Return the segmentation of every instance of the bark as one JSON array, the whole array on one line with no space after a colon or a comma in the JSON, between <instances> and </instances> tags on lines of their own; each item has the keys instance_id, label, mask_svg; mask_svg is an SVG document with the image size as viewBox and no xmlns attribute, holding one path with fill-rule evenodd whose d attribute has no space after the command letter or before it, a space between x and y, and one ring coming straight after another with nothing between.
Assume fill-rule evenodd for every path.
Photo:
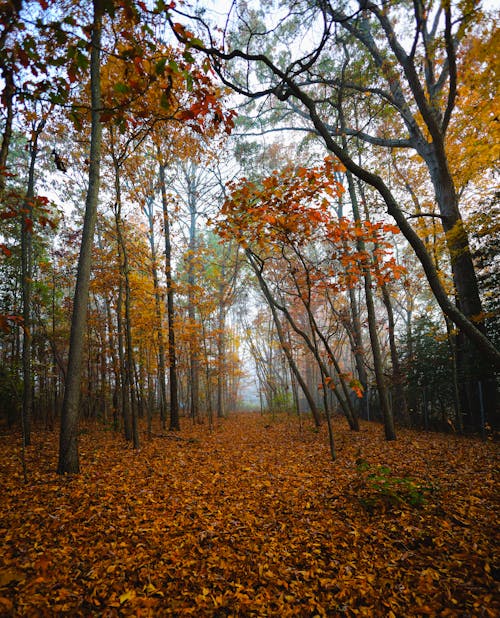
<instances>
[{"instance_id":1,"label":"bark","mask_svg":"<svg viewBox=\"0 0 500 618\"><path fill-rule=\"evenodd\" d=\"M158 349L158 374L160 402L160 417L162 429L166 429L166 404L167 400L166 393L166 375L165 352L165 346L163 334L163 323L161 305L161 301L157 263L157 256L156 245L154 239L153 201L150 200L147 206L146 215L148 219L149 227L149 240L150 244L153 282L155 302L155 315L157 323Z\"/></svg>"},{"instance_id":2,"label":"bark","mask_svg":"<svg viewBox=\"0 0 500 618\"><path fill-rule=\"evenodd\" d=\"M172 270L172 255L170 233L170 218L168 208L168 200L166 190L165 166L160 163L159 169L164 227L165 249L165 269L167 289L168 342L169 372L170 400L170 419L169 430L180 430L178 392L177 367L175 336L175 328L174 319L175 315L174 306L174 296Z\"/></svg>"},{"instance_id":3,"label":"bark","mask_svg":"<svg viewBox=\"0 0 500 618\"><path fill-rule=\"evenodd\" d=\"M188 293L188 316L191 329L191 335L189 339L189 363L190 385L190 411L191 417L195 422L199 421L200 412L199 407L199 363L198 354L199 354L197 341L198 337L197 333L198 327L195 304L195 287L196 283L195 270L195 253L197 248L196 229L197 212L196 207L196 182L193 175L189 170L185 170L185 177L188 195L188 204L190 217L188 255L187 273Z\"/></svg>"},{"instance_id":4,"label":"bark","mask_svg":"<svg viewBox=\"0 0 500 618\"><path fill-rule=\"evenodd\" d=\"M4 83L4 87L2 95L2 103L5 108L5 121L0 150L0 195L4 192L6 184L6 177L5 173L7 166L7 162L10 146L12 134L13 115L13 107L15 92L15 86L13 76L13 69L7 65L1 67Z\"/></svg>"},{"instance_id":5,"label":"bark","mask_svg":"<svg viewBox=\"0 0 500 618\"><path fill-rule=\"evenodd\" d=\"M33 208L33 201L35 193L35 170L38 151L38 140L47 120L43 118L33 130L32 138L29 145L30 157L27 188L21 218L21 267L23 310L23 342L22 355L23 377L22 418L23 442L25 446L31 445L31 417L33 402L32 357L32 315L31 300L33 269L32 244Z\"/></svg>"},{"instance_id":6,"label":"bark","mask_svg":"<svg viewBox=\"0 0 500 618\"><path fill-rule=\"evenodd\" d=\"M93 241L96 219L100 177L100 168L102 133L101 116L100 55L103 8L102 0L93 0L93 22L91 40L90 74L91 86L91 131L89 177L82 237L80 250L72 316L67 376L61 418L58 473L79 473L78 437L78 425L81 373L84 337L87 320L87 310Z\"/></svg>"}]
</instances>

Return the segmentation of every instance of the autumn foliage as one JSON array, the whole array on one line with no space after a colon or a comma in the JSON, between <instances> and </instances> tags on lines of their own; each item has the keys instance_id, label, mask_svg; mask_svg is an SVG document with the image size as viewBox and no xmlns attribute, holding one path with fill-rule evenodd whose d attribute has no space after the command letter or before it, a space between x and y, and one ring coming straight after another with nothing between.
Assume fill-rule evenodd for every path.
<instances>
[{"instance_id":1,"label":"autumn foliage","mask_svg":"<svg viewBox=\"0 0 500 618\"><path fill-rule=\"evenodd\" d=\"M308 168L289 166L257 182L244 180L229 185L230 193L221 210L221 216L217 226L218 233L224 238L234 238L245 248L250 247L262 257L282 253L285 247L290 247L297 256L302 252L305 245L321 242L328 257L326 271L320 267L315 268L316 276L328 280L328 287L337 291L358 283L365 269L372 269L379 284L400 275L403 270L391 256L392 242L388 237L397 234L398 230L393 225L372 222L368 220L356 221L335 214L336 202L345 191L338 178L344 167L331 156L326 156L322 163ZM371 251L359 250L358 239L374 247ZM373 268L374 256L377 266Z\"/></svg>"},{"instance_id":2,"label":"autumn foliage","mask_svg":"<svg viewBox=\"0 0 500 618\"><path fill-rule=\"evenodd\" d=\"M155 435L139 453L123 447L112 432L94 425L82 428L81 451L87 463L82 475L62 477L55 474L56 433L38 432L27 454L28 484L23 484L19 449L9 434L0 436L3 455L0 572L0 616L425 616L497 616L500 606L495 596L498 571L495 555L495 445L458 437L402 431L398 442L385 442L378 427L366 423L359 433L347 431L343 420L335 421L339 458L334 464L329 459L325 432L288 416L274 419L248 414L232 416L209 433L201 426L189 428L180 435Z\"/></svg>"}]
</instances>

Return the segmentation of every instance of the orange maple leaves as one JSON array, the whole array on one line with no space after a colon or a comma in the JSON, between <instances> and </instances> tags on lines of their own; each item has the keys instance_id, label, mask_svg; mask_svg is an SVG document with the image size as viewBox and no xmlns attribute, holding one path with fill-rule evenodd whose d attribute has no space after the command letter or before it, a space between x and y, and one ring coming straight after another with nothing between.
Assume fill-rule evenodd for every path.
<instances>
[{"instance_id":1,"label":"orange maple leaves","mask_svg":"<svg viewBox=\"0 0 500 618\"><path fill-rule=\"evenodd\" d=\"M328 224L330 217L329 210L331 199L337 197L343 192L343 188L334 175L343 168L330 157L326 157L323 164L310 168L287 166L280 172L275 171L272 175L257 182L243 180L229 185L231 195L226 201L222 209L223 218L218 225L218 232L224 236L233 235L236 230L240 232L237 236L238 240L244 244L255 242L261 245L276 242L286 242L291 239L308 241L321 224Z\"/></svg>"},{"instance_id":2,"label":"orange maple leaves","mask_svg":"<svg viewBox=\"0 0 500 618\"><path fill-rule=\"evenodd\" d=\"M370 269L379 284L390 279L399 277L403 269L399 266L391 255L392 244L388 238L399 231L396 227L379 222L375 223L368 220L355 222L345 217L337 217L334 213L336 202L345 190L339 180L344 168L329 155L321 164L310 168L287 166L280 172L275 171L272 175L259 181L243 180L229 184L230 195L223 206L220 219L216 225L218 233L223 237L233 237L244 247L250 247L262 253L280 253L284 247L291 247L298 254L306 244L319 244L328 257L326 270L310 272L309 276L316 279L328 280L327 285L343 289L355 285L363 274L365 269ZM369 249L359 249L360 238Z\"/></svg>"}]
</instances>

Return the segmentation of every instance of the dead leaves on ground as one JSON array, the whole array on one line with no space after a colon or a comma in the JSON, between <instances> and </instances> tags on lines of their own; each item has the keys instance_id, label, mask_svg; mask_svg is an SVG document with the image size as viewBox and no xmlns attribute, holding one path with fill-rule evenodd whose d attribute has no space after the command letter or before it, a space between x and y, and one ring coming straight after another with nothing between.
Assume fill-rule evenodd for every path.
<instances>
[{"instance_id":1,"label":"dead leaves on ground","mask_svg":"<svg viewBox=\"0 0 500 618\"><path fill-rule=\"evenodd\" d=\"M81 437L82 474L69 479L55 475L57 435L40 431L28 451L29 485L24 485L14 435L1 436L0 605L1 616L280 616L484 616L498 616L497 506L495 445L448 436L402 431L398 442L385 442L377 425L365 424L359 433L348 432L340 418L335 424L340 459L334 463L329 460L326 435L306 425L301 431L295 419L287 416L272 423L257 415L235 415L210 433L205 427L185 428L182 435L192 440L151 439L138 454L124 446L120 436L98 428L86 428Z\"/></svg>"}]
</instances>

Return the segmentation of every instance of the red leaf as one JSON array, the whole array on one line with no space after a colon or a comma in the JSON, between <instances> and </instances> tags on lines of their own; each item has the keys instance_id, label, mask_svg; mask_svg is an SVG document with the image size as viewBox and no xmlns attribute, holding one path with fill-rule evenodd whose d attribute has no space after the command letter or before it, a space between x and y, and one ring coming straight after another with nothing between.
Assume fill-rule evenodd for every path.
<instances>
[{"instance_id":1,"label":"red leaf","mask_svg":"<svg viewBox=\"0 0 500 618\"><path fill-rule=\"evenodd\" d=\"M0 250L5 256L9 257L13 254L12 253L5 244L1 243L0 244Z\"/></svg>"}]
</instances>

